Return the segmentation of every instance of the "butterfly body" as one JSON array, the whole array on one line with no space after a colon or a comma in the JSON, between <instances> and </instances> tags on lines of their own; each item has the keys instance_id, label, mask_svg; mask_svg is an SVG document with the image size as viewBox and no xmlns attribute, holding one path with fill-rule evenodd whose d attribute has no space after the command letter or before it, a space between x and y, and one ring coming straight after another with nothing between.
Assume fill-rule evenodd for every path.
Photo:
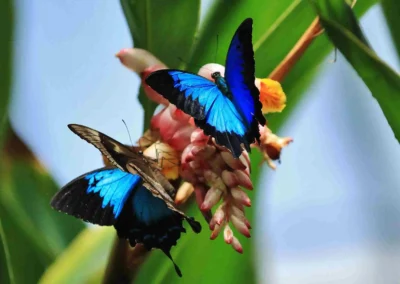
<instances>
[{"instance_id":1,"label":"butterfly body","mask_svg":"<svg viewBox=\"0 0 400 284\"><path fill-rule=\"evenodd\" d=\"M214 72L213 74L212 72L212 77L214 80L214 81L218 88L224 96L225 96L230 100L232 100L232 95L229 90L228 86L225 79L222 76L220 72Z\"/></svg>"},{"instance_id":2,"label":"butterfly body","mask_svg":"<svg viewBox=\"0 0 400 284\"><path fill-rule=\"evenodd\" d=\"M51 202L52 207L60 211L95 224L114 226L119 237L127 239L132 246L141 243L149 250L153 248L161 249L172 261L170 250L172 246L176 245L177 241L185 230L183 226L183 220L187 220L193 230L197 233L201 230L200 224L177 209L174 205L172 197L175 193L173 186L162 175L154 164L153 160L147 158L140 153L133 151L117 141L100 132L81 125L68 125L72 131L99 149L110 161L115 166L101 168L82 175L73 180L62 188L53 198ZM174 263L177 273L181 275L179 268Z\"/></svg>"},{"instance_id":3,"label":"butterfly body","mask_svg":"<svg viewBox=\"0 0 400 284\"><path fill-rule=\"evenodd\" d=\"M234 157L238 158L242 152L242 144L246 150L250 152L250 144L260 140L258 125L265 125L266 121L261 111L261 104L259 100L259 92L255 85L255 70L254 53L252 47L252 19L246 19L238 28L231 42L228 52L224 78L218 71L210 74L214 82L192 73L173 69L160 70L152 73L145 79L148 85L182 110L193 117L197 126L203 129L205 134L213 136L217 143L226 147L231 151Z\"/></svg>"}]
</instances>

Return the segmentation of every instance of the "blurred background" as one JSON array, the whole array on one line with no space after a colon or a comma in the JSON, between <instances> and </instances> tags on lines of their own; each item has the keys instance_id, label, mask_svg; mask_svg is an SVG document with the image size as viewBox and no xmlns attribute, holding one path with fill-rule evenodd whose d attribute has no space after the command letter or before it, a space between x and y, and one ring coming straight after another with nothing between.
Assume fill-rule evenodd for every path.
<instances>
[{"instance_id":1,"label":"blurred background","mask_svg":"<svg viewBox=\"0 0 400 284\"><path fill-rule=\"evenodd\" d=\"M284 150L277 171L272 171L263 166L254 196L253 243L245 243L244 250L255 250L247 256L232 256L235 260L253 263L256 270L254 281L260 283L400 283L400 151L398 144L379 106L363 82L339 52L335 55L330 45L316 43L315 49L324 48L318 68L313 80L299 71L295 72L296 78L289 77L294 83L287 88L288 110L284 123L275 129L278 135L294 137L294 143ZM97 150L69 131L67 124L78 123L97 129L124 143L129 143L129 137L122 120L126 121L133 140L137 139L143 131L143 111L137 97L140 81L137 75L122 66L114 54L123 48L132 46L132 38L119 2L107 1L95 2L87 1L15 0L14 7L13 69L9 118L11 127L34 154L54 180L55 184L40 170L27 170L22 162L10 170L19 183L11 182L3 173L2 178L0 219L3 225L2 240L9 239L11 256L3 251L4 259L13 258L13 248L19 247L14 235L24 235L20 231L31 227L23 219L25 215L38 214L38 220L32 225L50 229L47 239L29 240L42 248L41 242L50 243L51 251L48 256L35 260L43 252L28 254L27 250L20 252L20 257L31 255L31 261L42 263L37 272L27 273L26 283L41 274L53 261L61 267L68 258L57 259L84 225L70 216L54 217L52 212L41 213L53 194L51 190L43 194L38 203L33 199L20 202L18 198L30 194L33 182L41 192L45 184L55 190L80 174L102 166L102 160ZM370 43L379 56L393 68L399 71L399 61L380 4L370 5L361 20L361 25ZM99 248L87 247L89 256L79 255L79 259L89 262L100 256L102 265L82 264L85 269L73 282L97 282L106 260L113 233L107 233ZM214 1L201 1L200 23L204 21ZM212 273L233 274L231 266L204 270ZM193 254L191 265L202 271L202 262ZM54 223L69 222L70 230L61 227L56 233ZM294 84L298 81L311 82L300 91ZM314 15L307 10L307 20L303 26L307 27ZM283 13L271 3L270 10L277 10L275 18ZM291 100L291 90L303 95ZM12 187L16 190L11 197L5 191ZM7 225L7 220L16 220L17 226ZM183 274L191 274L187 267L182 266ZM219 52L223 59L225 47L221 45ZM234 250L228 249L223 254L235 254ZM270 44L280 45L279 37ZM17 283L22 283L21 276L15 276ZM10 199L23 213L12 207ZM41 224L51 219L49 226ZM272 122L279 114L269 117ZM267 76L263 71L257 77ZM292 33L295 41L299 34ZM255 25L262 25L261 21L255 21ZM57 274L55 267L50 273ZM214 247L212 253L219 254Z\"/></svg>"}]
</instances>

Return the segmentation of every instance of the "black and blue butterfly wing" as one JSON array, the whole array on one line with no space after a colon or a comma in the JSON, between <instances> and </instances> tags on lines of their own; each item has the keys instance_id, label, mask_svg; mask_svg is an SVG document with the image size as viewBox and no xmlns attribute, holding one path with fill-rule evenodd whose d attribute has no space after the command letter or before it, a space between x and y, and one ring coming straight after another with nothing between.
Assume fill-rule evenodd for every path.
<instances>
[{"instance_id":1,"label":"black and blue butterfly wing","mask_svg":"<svg viewBox=\"0 0 400 284\"><path fill-rule=\"evenodd\" d=\"M73 180L63 187L53 198L50 205L55 209L92 223L100 225L113 225L119 217L121 213L126 201L134 189L141 181L140 177L120 170L117 168L109 168L105 167L85 174Z\"/></svg>"},{"instance_id":2,"label":"black and blue butterfly wing","mask_svg":"<svg viewBox=\"0 0 400 284\"><path fill-rule=\"evenodd\" d=\"M149 250L153 248L160 248L173 262L179 276L182 274L170 255L170 250L177 242L182 232L186 232L183 226L183 220L187 219L195 232L199 232L201 228L198 223L178 210L172 210L163 199L152 194L155 190L151 185L143 182L139 175L126 172L114 167L106 167L85 174L75 179L62 188L52 199L51 206L57 210L98 225L114 225L120 238L128 239L132 247L141 242Z\"/></svg>"},{"instance_id":3,"label":"black and blue butterfly wing","mask_svg":"<svg viewBox=\"0 0 400 284\"><path fill-rule=\"evenodd\" d=\"M250 145L245 138L248 131L245 121L232 101L220 91L216 84L207 79L195 74L178 70L168 69L154 72L146 78L146 83L180 109L194 118L197 126L204 130L205 134L209 135L215 138L217 143L226 147L231 150L235 157L239 157L242 151L241 143L243 143L246 149L250 150Z\"/></svg>"},{"instance_id":4,"label":"black and blue butterfly wing","mask_svg":"<svg viewBox=\"0 0 400 284\"><path fill-rule=\"evenodd\" d=\"M250 18L244 20L235 33L230 44L226 58L225 79L230 92L232 96L232 100L235 106L241 114L249 127L249 131L247 133L248 141L254 141L255 137L259 143L260 136L258 124L265 125L266 121L262 113L262 106L259 97L259 91L255 84L255 66L254 53L252 43L252 19Z\"/></svg>"}]
</instances>

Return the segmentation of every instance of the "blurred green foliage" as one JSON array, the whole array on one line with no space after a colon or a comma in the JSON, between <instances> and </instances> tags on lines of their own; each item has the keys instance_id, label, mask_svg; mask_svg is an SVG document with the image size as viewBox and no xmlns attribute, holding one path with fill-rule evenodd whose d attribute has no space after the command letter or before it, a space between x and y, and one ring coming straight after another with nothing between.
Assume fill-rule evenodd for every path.
<instances>
[{"instance_id":1,"label":"blurred green foliage","mask_svg":"<svg viewBox=\"0 0 400 284\"><path fill-rule=\"evenodd\" d=\"M315 2L315 6L327 34L331 40L346 58L365 83L379 104L398 141L400 138L400 78L398 73L394 71L376 55L369 45L364 35L352 10L347 4L342 1L319 0Z\"/></svg>"},{"instance_id":2,"label":"blurred green foliage","mask_svg":"<svg viewBox=\"0 0 400 284\"><path fill-rule=\"evenodd\" d=\"M397 134L399 125L395 121L394 107L398 107L397 95L400 89L397 76L369 48L355 19L378 1L372 0L358 1L353 13L343 1L261 0L246 1L232 0L215 0L201 27L199 15L200 1L121 0L121 4L136 47L150 50L171 68L185 67L194 73L204 64L215 61L224 64L227 49L234 32L244 18L251 17L255 20L253 39L255 52L257 77L267 77L290 50L316 16L314 5L322 16L328 37L322 35L317 38L282 83L288 98L288 106L282 114L268 117L270 127L276 131L289 116L303 96L321 64L333 47L329 40L335 44L359 73L380 103L385 114ZM54 211L49 207L49 200L58 189L29 151L13 151L19 140L13 135L9 135L7 141L12 141L2 148L2 158L0 162L0 270L0 283L35 283L40 279L40 283L98 283L102 277L115 232L113 228L83 229L83 223L73 218ZM171 253L183 272L183 279L178 278L169 259L159 251L154 251L143 265L136 279L136 283L186 282L191 283L255 283L254 247L251 239L240 238L244 248L244 255L239 255L219 237L216 241L209 241L210 232L197 208L193 205L188 210L188 214L202 221L203 231L198 235L191 233L185 234ZM10 90L12 21L10 0L1 2L0 17L3 41L9 43L2 46L0 62L9 67L7 74L0 79L0 139L11 132L5 128L6 110ZM391 12L391 6L396 6L394 0L382 0L395 43L399 41L397 19ZM140 99L145 110L147 126L155 105L141 94ZM261 159L254 150L252 154L253 169L252 177L256 185L261 168L256 166ZM255 218L253 208L249 208L247 218L253 223ZM256 186L254 192L250 192L250 198L260 189Z\"/></svg>"},{"instance_id":3,"label":"blurred green foliage","mask_svg":"<svg viewBox=\"0 0 400 284\"><path fill-rule=\"evenodd\" d=\"M193 44L198 28L200 13L200 0L176 0L172 1L156 0L141 1L129 0L121 0L121 4L130 30L135 47L145 49L151 52L157 57L161 59L170 68L176 68L181 67L182 63L188 60L190 56ZM144 129L148 129L150 119L157 105L146 97L141 87L140 89L139 100L145 110ZM171 53L171 46L173 50Z\"/></svg>"},{"instance_id":4,"label":"blurred green foliage","mask_svg":"<svg viewBox=\"0 0 400 284\"><path fill-rule=\"evenodd\" d=\"M8 110L7 110L11 86L12 62L12 57L13 55L12 50L13 28L13 0L3 0L0 4L0 42L2 43L0 46L0 64L2 71L0 78L0 148L4 139L5 130L7 127L7 116Z\"/></svg>"},{"instance_id":5,"label":"blurred green foliage","mask_svg":"<svg viewBox=\"0 0 400 284\"><path fill-rule=\"evenodd\" d=\"M12 132L8 131L7 141L4 145L0 162L0 219L2 227L2 244L9 254L9 258L1 258L1 263L8 261L16 283L35 283L47 268L64 250L74 238L79 231L83 229L83 223L75 220L66 215L54 211L49 205L49 200L59 190L51 178L32 155Z\"/></svg>"},{"instance_id":6,"label":"blurred green foliage","mask_svg":"<svg viewBox=\"0 0 400 284\"><path fill-rule=\"evenodd\" d=\"M397 52L400 59L400 28L399 30L400 24L400 6L398 1L396 0L381 0L381 6L382 6L386 21L389 27L392 37L397 49Z\"/></svg>"}]
</instances>

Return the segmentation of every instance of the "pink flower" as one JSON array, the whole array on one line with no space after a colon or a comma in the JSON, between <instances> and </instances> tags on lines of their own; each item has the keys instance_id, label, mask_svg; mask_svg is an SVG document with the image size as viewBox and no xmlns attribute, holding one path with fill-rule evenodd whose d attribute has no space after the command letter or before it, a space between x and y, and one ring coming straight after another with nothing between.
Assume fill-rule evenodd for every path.
<instances>
[{"instance_id":1,"label":"pink flower","mask_svg":"<svg viewBox=\"0 0 400 284\"><path fill-rule=\"evenodd\" d=\"M136 73L140 76L142 81L142 85L148 97L152 100L160 104L167 105L170 103L156 92L151 89L144 81L147 76L153 72L162 69L167 69L167 66L163 63L151 53L145 50L137 48L126 48L119 51L116 56L124 66L125 66Z\"/></svg>"},{"instance_id":2,"label":"pink flower","mask_svg":"<svg viewBox=\"0 0 400 284\"><path fill-rule=\"evenodd\" d=\"M151 119L151 130L159 133L161 141L167 143L177 151L182 152L185 147L190 143L190 137L192 133L196 128L193 123L193 119L182 111L177 109L174 105L170 104L164 108L157 114Z\"/></svg>"},{"instance_id":3,"label":"pink flower","mask_svg":"<svg viewBox=\"0 0 400 284\"><path fill-rule=\"evenodd\" d=\"M231 244L236 251L242 253L243 249L238 240L233 234L229 224L234 226L240 233L249 238L251 225L245 216L244 208L252 205L248 196L240 187L252 190L253 186L249 176L249 172L250 162L246 151L244 151L240 159L234 159L232 155L226 149L215 144L212 139L205 135L202 130L197 129L192 133L190 143L184 150L181 157L180 176L193 185L197 203L199 207L209 224L211 231L212 229L211 239L215 239L223 228L224 232L224 239L227 244ZM211 208L218 206L213 215L211 213Z\"/></svg>"}]
</instances>

